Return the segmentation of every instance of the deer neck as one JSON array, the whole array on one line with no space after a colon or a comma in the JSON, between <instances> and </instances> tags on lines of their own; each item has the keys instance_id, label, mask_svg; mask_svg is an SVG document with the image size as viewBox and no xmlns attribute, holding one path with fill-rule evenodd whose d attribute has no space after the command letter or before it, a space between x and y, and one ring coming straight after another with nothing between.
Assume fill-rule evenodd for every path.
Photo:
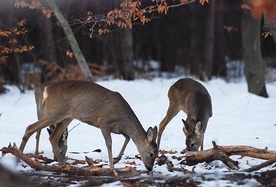
<instances>
[{"instance_id":1,"label":"deer neck","mask_svg":"<svg viewBox=\"0 0 276 187\"><path fill-rule=\"evenodd\" d=\"M126 133L133 141L137 147L143 142L145 142L146 136L146 132L143 128L140 123L138 125L137 123L137 128L133 129L131 129Z\"/></svg>"}]
</instances>

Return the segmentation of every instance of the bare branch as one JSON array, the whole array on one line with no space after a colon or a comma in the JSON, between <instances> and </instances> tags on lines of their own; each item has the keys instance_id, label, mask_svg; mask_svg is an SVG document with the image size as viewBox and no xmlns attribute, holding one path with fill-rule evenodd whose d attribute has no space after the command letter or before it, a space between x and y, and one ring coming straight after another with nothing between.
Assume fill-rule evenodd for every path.
<instances>
[{"instance_id":1,"label":"bare branch","mask_svg":"<svg viewBox=\"0 0 276 187\"><path fill-rule=\"evenodd\" d=\"M79 167L75 167L71 165L67 164L66 166L62 166L50 165L43 164L22 153L17 147L15 144L12 147L11 144L7 147L3 147L1 150L3 154L11 153L12 154L22 160L35 170L40 170L54 172L72 174L72 175L87 176L93 175L96 176L109 176L132 177L140 175L140 172L135 169L131 167L119 168L113 169L107 168L103 168L91 165L91 166L81 168Z\"/></svg>"}]
</instances>

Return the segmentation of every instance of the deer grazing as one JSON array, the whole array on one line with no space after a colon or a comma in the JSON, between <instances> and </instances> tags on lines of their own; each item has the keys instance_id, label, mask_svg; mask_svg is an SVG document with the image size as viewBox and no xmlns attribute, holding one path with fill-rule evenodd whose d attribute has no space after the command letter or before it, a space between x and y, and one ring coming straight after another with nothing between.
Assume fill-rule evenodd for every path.
<instances>
[{"instance_id":1,"label":"deer grazing","mask_svg":"<svg viewBox=\"0 0 276 187\"><path fill-rule=\"evenodd\" d=\"M29 138L36 132L38 132L42 129L55 124L56 126L51 133L49 139L51 143L53 151L60 165L65 165L65 160L60 151L58 144L61 135L66 129L70 122L75 119L93 126L100 128L104 138L108 152L110 168L114 168L114 166L121 158L128 143L131 138L135 144L145 166L148 170L152 170L155 159L157 157L158 153L156 141L157 131L157 127L151 128L153 127L148 128L147 132L144 130L138 119L129 105L125 100L118 92L114 92L94 83L83 81L64 81L45 86L43 89L42 106L44 115L36 122L27 127L20 146L19 149L23 152ZM119 155L113 159L112 150L112 144L111 133L122 134L125 138L125 140Z\"/></svg>"},{"instance_id":2,"label":"deer grazing","mask_svg":"<svg viewBox=\"0 0 276 187\"><path fill-rule=\"evenodd\" d=\"M199 146L203 151L203 145L204 135L207 125L208 120L212 115L212 109L211 98L208 92L204 86L198 82L192 79L188 78L184 78L179 80L171 86L168 92L169 102L169 107L166 115L159 125L159 131L157 141L157 146L159 151L161 137L163 132L166 126L171 120L175 116L176 116L181 109L187 114L186 120L182 120L184 124L183 131L186 136L186 144L188 151L198 151Z\"/></svg>"}]
</instances>

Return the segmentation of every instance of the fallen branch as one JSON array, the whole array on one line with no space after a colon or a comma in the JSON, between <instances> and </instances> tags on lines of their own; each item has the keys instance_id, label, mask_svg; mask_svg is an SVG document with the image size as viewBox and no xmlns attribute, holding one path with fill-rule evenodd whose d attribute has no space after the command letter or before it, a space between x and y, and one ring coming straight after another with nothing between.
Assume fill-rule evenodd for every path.
<instances>
[{"instance_id":1,"label":"fallen branch","mask_svg":"<svg viewBox=\"0 0 276 187\"><path fill-rule=\"evenodd\" d=\"M214 147L213 149L205 150L206 151L192 152L188 151L186 154L186 161L187 165L195 165L202 162L210 162L216 160L220 160L231 169L238 169L238 162L233 160L229 158L227 154L222 150L220 146L217 146L215 142L214 141L212 142Z\"/></svg>"},{"instance_id":2,"label":"fallen branch","mask_svg":"<svg viewBox=\"0 0 276 187\"><path fill-rule=\"evenodd\" d=\"M174 166L172 162L172 161L169 160L168 157L163 154L161 156L157 158L157 161L156 161L159 166L166 164L167 166L168 171L172 172L175 171L186 173L193 173L189 171L184 168L178 168L174 167Z\"/></svg>"},{"instance_id":3,"label":"fallen branch","mask_svg":"<svg viewBox=\"0 0 276 187\"><path fill-rule=\"evenodd\" d=\"M213 140L212 144L213 143L214 148L202 151L196 152L192 152L188 151L186 154L186 161L187 165L195 165L199 163L206 162L210 162L216 160L220 160L231 169L238 169L238 162L234 161L229 158L229 156L234 155L248 156L251 157L261 159L268 160L276 158L276 152L274 151L270 151L266 149L258 149L253 147L247 146L217 146L215 142Z\"/></svg>"},{"instance_id":4,"label":"fallen branch","mask_svg":"<svg viewBox=\"0 0 276 187\"><path fill-rule=\"evenodd\" d=\"M276 158L272 158L274 159L271 159L265 162L255 166L252 166L252 167L245 170L243 171L248 172L252 172L260 169L267 166L271 165L276 162Z\"/></svg>"},{"instance_id":5,"label":"fallen branch","mask_svg":"<svg viewBox=\"0 0 276 187\"><path fill-rule=\"evenodd\" d=\"M1 150L3 154L11 153L12 154L26 163L31 167L36 170L40 170L53 172L70 174L74 175L87 176L91 175L94 176L104 176L125 177L131 177L140 175L140 172L138 171L132 167L118 168L114 169L97 167L98 166L89 166L81 168L72 166L73 165L59 166L42 164L39 162L34 160L30 157L24 154L19 150L15 144L12 147L11 144L7 147L3 147Z\"/></svg>"}]
</instances>

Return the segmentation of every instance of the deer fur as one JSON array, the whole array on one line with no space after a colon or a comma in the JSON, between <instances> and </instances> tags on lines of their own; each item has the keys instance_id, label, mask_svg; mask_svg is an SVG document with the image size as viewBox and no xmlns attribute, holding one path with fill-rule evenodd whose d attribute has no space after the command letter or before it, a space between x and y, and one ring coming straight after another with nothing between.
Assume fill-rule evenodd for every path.
<instances>
[{"instance_id":1,"label":"deer fur","mask_svg":"<svg viewBox=\"0 0 276 187\"><path fill-rule=\"evenodd\" d=\"M168 92L169 102L169 107L166 115L159 125L159 131L157 141L158 150L159 150L161 138L163 132L166 126L171 120L174 117L178 114L180 110L184 111L187 115L186 120L182 120L184 124L183 131L186 136L186 144L188 151L198 151L198 149L201 145L201 150L203 150L203 144L204 136L209 118L212 116L212 109L211 98L208 92L204 86L200 83L192 79L188 78L179 79L179 80L171 86Z\"/></svg>"}]
</instances>

